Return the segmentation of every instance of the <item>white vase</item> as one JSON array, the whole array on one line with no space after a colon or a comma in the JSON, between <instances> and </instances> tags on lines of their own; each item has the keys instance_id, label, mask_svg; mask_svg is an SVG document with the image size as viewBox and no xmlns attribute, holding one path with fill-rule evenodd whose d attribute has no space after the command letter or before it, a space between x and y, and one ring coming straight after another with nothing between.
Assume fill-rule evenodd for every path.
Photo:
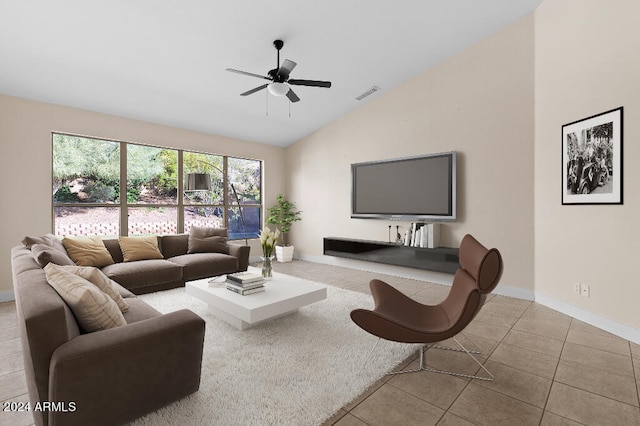
<instances>
[{"instance_id":1,"label":"white vase","mask_svg":"<svg viewBox=\"0 0 640 426\"><path fill-rule=\"evenodd\" d=\"M276 258L278 262L288 262L292 261L293 257L294 250L294 246L290 245L288 246L276 246Z\"/></svg>"}]
</instances>

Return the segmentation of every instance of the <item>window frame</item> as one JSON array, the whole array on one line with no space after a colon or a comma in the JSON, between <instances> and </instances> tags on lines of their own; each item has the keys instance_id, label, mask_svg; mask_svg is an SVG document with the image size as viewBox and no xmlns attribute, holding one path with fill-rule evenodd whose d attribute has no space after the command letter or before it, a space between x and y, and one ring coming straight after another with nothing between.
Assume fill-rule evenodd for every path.
<instances>
[{"instance_id":1,"label":"window frame","mask_svg":"<svg viewBox=\"0 0 640 426\"><path fill-rule=\"evenodd\" d=\"M223 226L229 229L229 211L239 209L236 200L229 195L230 190L228 160L232 158L258 162L260 169L259 177L260 203L241 203L240 208L258 208L260 213L260 228L262 228L264 220L264 189L263 185L264 169L264 160L242 157L153 145L144 143L132 142L61 132L51 132L51 177L50 188L53 189L54 177L54 144L56 135L69 136L119 144L120 164L120 181L118 202L110 203L66 203L54 201L55 192L51 191L51 228L53 233L57 235L56 230L56 207L81 207L85 208L106 207L119 209L119 236L129 236L129 209L151 207L156 208L177 208L177 234L184 233L185 225L185 209L195 207L209 207L223 209ZM144 203L128 203L127 196L127 149L129 145L144 146L177 151L177 198L176 203L160 203L156 204ZM223 160L223 197L222 204L188 204L184 202L184 153L190 153L220 156ZM258 237L242 235L232 239L230 234L229 240L254 239Z\"/></svg>"}]
</instances>

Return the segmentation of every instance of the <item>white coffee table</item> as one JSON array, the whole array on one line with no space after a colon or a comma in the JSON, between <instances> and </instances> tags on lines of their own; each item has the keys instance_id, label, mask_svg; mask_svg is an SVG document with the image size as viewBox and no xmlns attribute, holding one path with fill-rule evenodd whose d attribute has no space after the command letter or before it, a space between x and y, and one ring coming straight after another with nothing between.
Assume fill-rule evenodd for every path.
<instances>
[{"instance_id":1,"label":"white coffee table","mask_svg":"<svg viewBox=\"0 0 640 426\"><path fill-rule=\"evenodd\" d=\"M186 293L207 303L209 312L237 328L243 330L263 322L297 311L300 307L326 299L327 295L327 289L325 285L303 279L274 272L272 279L265 284L266 291L243 296L226 289L224 282L217 283L213 286L209 285L210 278L186 282ZM249 267L250 272L260 273L260 269Z\"/></svg>"}]
</instances>

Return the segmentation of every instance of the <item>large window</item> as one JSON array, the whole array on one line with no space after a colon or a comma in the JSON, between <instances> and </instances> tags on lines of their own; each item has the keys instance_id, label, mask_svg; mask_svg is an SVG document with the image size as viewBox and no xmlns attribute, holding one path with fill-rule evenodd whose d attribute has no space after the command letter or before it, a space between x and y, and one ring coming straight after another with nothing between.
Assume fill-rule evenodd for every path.
<instances>
[{"instance_id":1,"label":"large window","mask_svg":"<svg viewBox=\"0 0 640 426\"><path fill-rule=\"evenodd\" d=\"M256 238L260 229L261 207L261 161L97 139L53 133L53 222L55 234L67 236L96 235L106 236L164 234L187 232L193 226L228 227L230 239Z\"/></svg>"},{"instance_id":2,"label":"large window","mask_svg":"<svg viewBox=\"0 0 640 426\"><path fill-rule=\"evenodd\" d=\"M61 235L101 235L116 236L120 234L119 225L120 219L120 144L116 142L92 139L67 135L53 134L53 205L55 233Z\"/></svg>"}]
</instances>

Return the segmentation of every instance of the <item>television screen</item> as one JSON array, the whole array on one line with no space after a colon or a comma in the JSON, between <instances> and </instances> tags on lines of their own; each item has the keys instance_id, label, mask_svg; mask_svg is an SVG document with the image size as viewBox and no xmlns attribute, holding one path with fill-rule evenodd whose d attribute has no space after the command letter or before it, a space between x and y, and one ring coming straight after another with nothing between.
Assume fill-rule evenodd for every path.
<instances>
[{"instance_id":1,"label":"television screen","mask_svg":"<svg viewBox=\"0 0 640 426\"><path fill-rule=\"evenodd\" d=\"M352 217L415 221L456 221L456 152L447 152L413 157L352 164Z\"/></svg>"}]
</instances>

